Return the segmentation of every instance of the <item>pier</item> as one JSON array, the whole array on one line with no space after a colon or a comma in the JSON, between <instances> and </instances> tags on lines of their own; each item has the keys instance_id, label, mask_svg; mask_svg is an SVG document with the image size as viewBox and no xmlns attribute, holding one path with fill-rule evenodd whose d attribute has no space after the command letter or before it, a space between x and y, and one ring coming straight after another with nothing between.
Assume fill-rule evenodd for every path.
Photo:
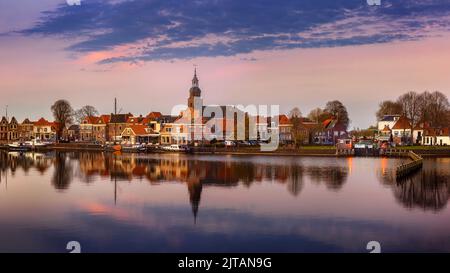
<instances>
[{"instance_id":1,"label":"pier","mask_svg":"<svg viewBox=\"0 0 450 273\"><path fill-rule=\"evenodd\" d=\"M397 178L401 178L406 176L419 169L422 168L423 162L423 158L419 155L412 151L401 150L393 149L390 149L386 150L385 155L390 156L408 157L413 161L406 163L402 164L396 167L396 176Z\"/></svg>"}]
</instances>

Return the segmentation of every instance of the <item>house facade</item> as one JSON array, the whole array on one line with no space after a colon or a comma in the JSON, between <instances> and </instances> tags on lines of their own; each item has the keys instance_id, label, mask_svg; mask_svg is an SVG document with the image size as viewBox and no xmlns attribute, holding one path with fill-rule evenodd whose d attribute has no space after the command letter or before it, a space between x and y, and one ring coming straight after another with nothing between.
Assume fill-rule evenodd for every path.
<instances>
[{"instance_id":1,"label":"house facade","mask_svg":"<svg viewBox=\"0 0 450 273\"><path fill-rule=\"evenodd\" d=\"M40 118L38 121L33 124L33 137L38 140L52 140L56 138L56 127L54 123L50 122L43 118Z\"/></svg>"},{"instance_id":2,"label":"house facade","mask_svg":"<svg viewBox=\"0 0 450 273\"><path fill-rule=\"evenodd\" d=\"M106 137L107 141L120 141L121 139L121 135L123 131L128 125L127 121L130 116L133 116L130 114L111 114L110 117L110 122L109 122L107 127L106 128L106 133L107 131Z\"/></svg>"},{"instance_id":3,"label":"house facade","mask_svg":"<svg viewBox=\"0 0 450 273\"><path fill-rule=\"evenodd\" d=\"M404 116L401 116L396 122L392 128L392 138L394 143L398 145L403 145L412 143L411 142L411 125L409 119Z\"/></svg>"},{"instance_id":4,"label":"house facade","mask_svg":"<svg viewBox=\"0 0 450 273\"><path fill-rule=\"evenodd\" d=\"M80 140L80 125L74 124L75 125L71 125L67 130L67 139L70 141L76 141Z\"/></svg>"},{"instance_id":5,"label":"house facade","mask_svg":"<svg viewBox=\"0 0 450 273\"><path fill-rule=\"evenodd\" d=\"M318 144L327 145L335 145L339 139L348 135L347 131L345 126L340 123L339 123L337 119L332 118L326 120L322 122L322 127L316 134L314 138L314 143Z\"/></svg>"},{"instance_id":6,"label":"house facade","mask_svg":"<svg viewBox=\"0 0 450 273\"><path fill-rule=\"evenodd\" d=\"M19 140L24 141L28 141L33 139L33 127L34 125L32 121L31 122L28 118L18 125Z\"/></svg>"}]
</instances>

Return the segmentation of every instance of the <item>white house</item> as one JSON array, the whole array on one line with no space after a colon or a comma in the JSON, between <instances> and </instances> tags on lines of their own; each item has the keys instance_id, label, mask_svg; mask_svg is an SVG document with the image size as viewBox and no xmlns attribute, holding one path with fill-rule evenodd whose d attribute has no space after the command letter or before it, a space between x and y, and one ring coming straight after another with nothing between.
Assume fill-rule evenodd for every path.
<instances>
[{"instance_id":1,"label":"white house","mask_svg":"<svg viewBox=\"0 0 450 273\"><path fill-rule=\"evenodd\" d=\"M382 131L385 127L389 127L387 128L392 129L397 121L399 120L400 116L401 115L385 115L378 123L378 131Z\"/></svg>"}]
</instances>

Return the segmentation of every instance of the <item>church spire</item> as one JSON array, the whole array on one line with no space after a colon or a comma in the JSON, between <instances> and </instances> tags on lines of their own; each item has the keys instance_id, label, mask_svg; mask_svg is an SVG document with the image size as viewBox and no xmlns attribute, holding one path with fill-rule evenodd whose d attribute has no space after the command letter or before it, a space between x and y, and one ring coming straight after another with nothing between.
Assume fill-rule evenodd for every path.
<instances>
[{"instance_id":1,"label":"church spire","mask_svg":"<svg viewBox=\"0 0 450 273\"><path fill-rule=\"evenodd\" d=\"M192 87L199 87L199 81L197 77L196 71L196 67L194 70L194 76L192 80Z\"/></svg>"}]
</instances>

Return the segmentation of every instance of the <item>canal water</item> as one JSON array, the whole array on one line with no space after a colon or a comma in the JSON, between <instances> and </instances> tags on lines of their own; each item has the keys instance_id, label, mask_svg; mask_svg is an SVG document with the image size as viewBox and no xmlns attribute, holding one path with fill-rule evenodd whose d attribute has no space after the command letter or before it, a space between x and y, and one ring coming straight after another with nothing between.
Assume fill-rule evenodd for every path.
<instances>
[{"instance_id":1,"label":"canal water","mask_svg":"<svg viewBox=\"0 0 450 273\"><path fill-rule=\"evenodd\" d=\"M365 247L369 241L379 241L382 252L450 252L450 210L448 205L450 193L450 158L425 159L423 170L401 181L395 180L394 167L407 159L365 158L242 156L206 156L171 154L140 155L136 154L80 153L12 153L0 152L0 252L68 252L65 247L70 240L80 242L82 252L368 252Z\"/></svg>"}]
</instances>

